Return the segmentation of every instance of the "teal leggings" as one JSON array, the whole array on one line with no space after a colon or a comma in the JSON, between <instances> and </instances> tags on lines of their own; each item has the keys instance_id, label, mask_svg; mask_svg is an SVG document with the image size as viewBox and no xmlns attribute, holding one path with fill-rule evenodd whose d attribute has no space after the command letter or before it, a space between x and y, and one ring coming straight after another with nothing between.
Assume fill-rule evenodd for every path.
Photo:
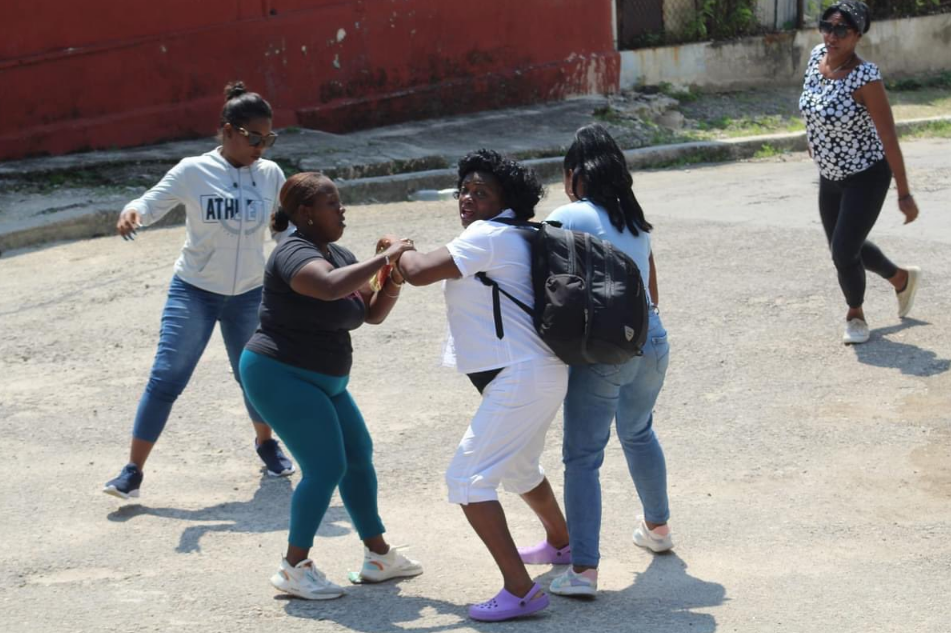
<instances>
[{"instance_id":1,"label":"teal leggings","mask_svg":"<svg viewBox=\"0 0 951 633\"><path fill-rule=\"evenodd\" d=\"M284 442L301 469L302 477L294 492L291 504L289 542L292 546L310 549L335 489L339 486L342 500L361 539L382 535L385 529L378 514L376 474L372 462L372 442L361 413L347 390L348 376L336 377L297 368L245 349L240 360L240 373L246 394L255 408Z\"/></svg>"}]
</instances>

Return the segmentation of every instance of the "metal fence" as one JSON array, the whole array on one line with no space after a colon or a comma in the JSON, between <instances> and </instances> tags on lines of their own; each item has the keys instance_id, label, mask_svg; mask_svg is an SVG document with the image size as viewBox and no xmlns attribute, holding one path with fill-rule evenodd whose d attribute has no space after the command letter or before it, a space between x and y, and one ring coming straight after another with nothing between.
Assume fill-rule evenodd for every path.
<instances>
[{"instance_id":1,"label":"metal fence","mask_svg":"<svg viewBox=\"0 0 951 633\"><path fill-rule=\"evenodd\" d=\"M873 20L889 19L918 16L951 11L951 0L865 0L869 7L872 14ZM816 24L824 9L833 4L836 0L804 0L804 25L809 26Z\"/></svg>"},{"instance_id":2,"label":"metal fence","mask_svg":"<svg viewBox=\"0 0 951 633\"><path fill-rule=\"evenodd\" d=\"M689 42L733 38L751 34L792 29L814 25L824 9L836 0L615 0L617 6L619 47L624 50ZM951 11L951 0L866 0L875 19L907 17Z\"/></svg>"},{"instance_id":3,"label":"metal fence","mask_svg":"<svg viewBox=\"0 0 951 633\"><path fill-rule=\"evenodd\" d=\"M803 0L616 0L618 15L619 42L622 48L631 48L735 37L764 31L796 28Z\"/></svg>"}]
</instances>

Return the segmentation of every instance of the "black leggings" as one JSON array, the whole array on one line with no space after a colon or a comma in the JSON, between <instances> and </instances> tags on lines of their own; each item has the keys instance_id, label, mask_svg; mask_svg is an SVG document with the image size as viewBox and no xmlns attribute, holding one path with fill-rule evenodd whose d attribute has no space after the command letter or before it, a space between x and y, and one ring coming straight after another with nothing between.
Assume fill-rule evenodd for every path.
<instances>
[{"instance_id":1,"label":"black leggings","mask_svg":"<svg viewBox=\"0 0 951 633\"><path fill-rule=\"evenodd\" d=\"M877 220L890 184L892 173L886 161L882 160L865 170L839 181L820 178L819 197L820 215L838 274L839 282L849 308L858 308L863 305L866 283L865 270L869 270L887 279L899 272L897 266L884 255L880 249L866 238Z\"/></svg>"}]
</instances>

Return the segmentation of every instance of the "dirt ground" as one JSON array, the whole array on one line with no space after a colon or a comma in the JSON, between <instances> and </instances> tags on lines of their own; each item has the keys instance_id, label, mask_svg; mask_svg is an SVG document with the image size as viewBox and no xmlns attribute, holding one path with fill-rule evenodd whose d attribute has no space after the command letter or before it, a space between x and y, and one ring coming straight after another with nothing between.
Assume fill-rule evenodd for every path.
<instances>
[{"instance_id":1,"label":"dirt ground","mask_svg":"<svg viewBox=\"0 0 951 633\"><path fill-rule=\"evenodd\" d=\"M815 211L815 169L804 157L635 174L636 188L655 230L662 313L672 344L670 371L654 419L669 462L674 553L656 557L630 544L638 508L619 445L612 439L604 463L601 592L593 603L552 597L552 608L527 621L492 626L468 621L465 605L495 595L501 580L458 508L446 503L442 474L479 398L466 379L437 365L446 325L439 288L409 289L386 324L358 329L352 389L374 435L381 510L392 543L408 545L427 570L416 579L354 588L341 600L313 603L281 597L268 584L286 541L289 497L296 480L263 478L245 412L217 332L149 462L140 503L124 504L98 490L125 462L131 420L151 362L166 289L184 229L145 230L134 244L112 237L7 253L0 260L0 485L2 493L0 571L1 630L13 632L190 631L355 631L372 632L504 630L946 632L951 591L951 338L951 141L917 141L904 146L923 215L918 223L902 228L892 191L873 238L900 263L920 264L926 277L912 318L898 321L894 297L884 281L870 277L866 308L873 331L870 343L850 349L838 343L845 309ZM410 235L424 250L443 244L460 231L451 202L351 207L343 243L363 257L383 231ZM316 562L337 583L360 564L363 550L337 497L312 550ZM520 544L534 542L543 532L517 497L502 495L512 530ZM560 415L549 435L543 462L561 495ZM539 216L565 201L554 187ZM539 566L532 570L545 585L559 570Z\"/></svg>"}]
</instances>

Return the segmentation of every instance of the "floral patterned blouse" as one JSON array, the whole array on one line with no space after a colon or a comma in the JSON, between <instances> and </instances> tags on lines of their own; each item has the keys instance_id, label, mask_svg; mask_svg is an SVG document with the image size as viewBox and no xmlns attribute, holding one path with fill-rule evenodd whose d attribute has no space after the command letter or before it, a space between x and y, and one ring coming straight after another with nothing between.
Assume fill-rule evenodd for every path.
<instances>
[{"instance_id":1,"label":"floral patterned blouse","mask_svg":"<svg viewBox=\"0 0 951 633\"><path fill-rule=\"evenodd\" d=\"M814 159L822 176L831 180L843 180L849 176L865 170L885 158L884 149L873 122L865 106L856 103L852 96L855 91L869 83L883 80L879 68L873 63L863 62L842 79L828 79L819 72L819 63L826 52L825 45L818 45L812 52L806 69L803 90L798 104L806 126L807 139Z\"/></svg>"}]
</instances>

